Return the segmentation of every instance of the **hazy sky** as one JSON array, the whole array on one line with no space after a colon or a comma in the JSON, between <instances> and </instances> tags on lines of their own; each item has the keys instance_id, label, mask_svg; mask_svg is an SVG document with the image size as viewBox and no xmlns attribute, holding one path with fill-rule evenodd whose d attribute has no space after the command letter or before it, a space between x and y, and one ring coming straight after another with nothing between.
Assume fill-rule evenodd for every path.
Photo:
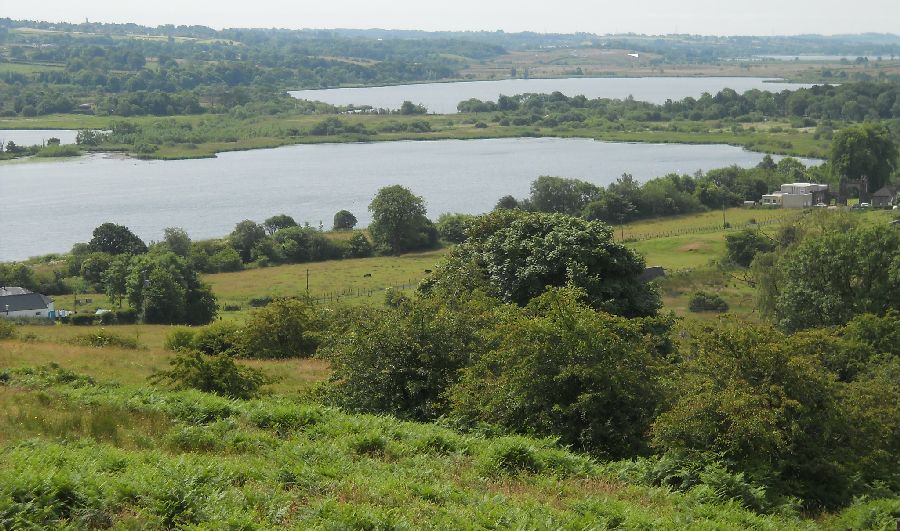
<instances>
[{"instance_id":1,"label":"hazy sky","mask_svg":"<svg viewBox=\"0 0 900 531\"><path fill-rule=\"evenodd\" d=\"M131 0L39 0L31 2L0 0L0 16L55 21L135 22L147 25L172 24L195 24L216 27L351 28L372 28L446 30L480 29L513 31L618 33L629 32L654 34L675 33L760 35L814 33L900 32L900 0L632 0L618 1L596 0L519 1L457 0L436 2L425 0L296 0L292 1L260 0L238 2L206 0L159 0L138 2Z\"/></svg>"}]
</instances>

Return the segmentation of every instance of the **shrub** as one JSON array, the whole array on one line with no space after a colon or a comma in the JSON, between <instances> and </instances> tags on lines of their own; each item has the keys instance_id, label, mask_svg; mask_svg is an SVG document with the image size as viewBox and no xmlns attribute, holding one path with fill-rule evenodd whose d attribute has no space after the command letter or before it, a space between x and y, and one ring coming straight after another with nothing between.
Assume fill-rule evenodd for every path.
<instances>
[{"instance_id":1,"label":"shrub","mask_svg":"<svg viewBox=\"0 0 900 531\"><path fill-rule=\"evenodd\" d=\"M718 294L702 291L698 291L691 295L689 302L688 307L691 312L703 312L707 311L723 313L728 311L729 307L726 301Z\"/></svg>"},{"instance_id":2,"label":"shrub","mask_svg":"<svg viewBox=\"0 0 900 531\"><path fill-rule=\"evenodd\" d=\"M236 354L238 346L238 338L240 331L237 326L231 322L225 321L219 321L198 330L195 334L192 343L192 348L208 355L229 354Z\"/></svg>"},{"instance_id":3,"label":"shrub","mask_svg":"<svg viewBox=\"0 0 900 531\"><path fill-rule=\"evenodd\" d=\"M69 320L72 325L79 326L89 326L94 324L95 316L90 314L76 314L71 316L70 316Z\"/></svg>"},{"instance_id":4,"label":"shrub","mask_svg":"<svg viewBox=\"0 0 900 531\"><path fill-rule=\"evenodd\" d=\"M322 324L313 304L307 297L299 299L276 299L268 305L254 312L238 337L239 347L242 356L254 358L274 358L307 357L314 353L319 343L318 333L322 330Z\"/></svg>"},{"instance_id":5,"label":"shrub","mask_svg":"<svg viewBox=\"0 0 900 531\"><path fill-rule=\"evenodd\" d=\"M138 317L138 313L136 309L130 308L122 309L115 311L115 319L118 324L133 324L137 322Z\"/></svg>"},{"instance_id":6,"label":"shrub","mask_svg":"<svg viewBox=\"0 0 900 531\"><path fill-rule=\"evenodd\" d=\"M193 349L194 345L195 331L189 328L183 327L179 327L172 330L167 336L164 343L164 348L174 351L184 351Z\"/></svg>"},{"instance_id":7,"label":"shrub","mask_svg":"<svg viewBox=\"0 0 900 531\"><path fill-rule=\"evenodd\" d=\"M152 383L167 383L177 388L189 388L237 399L245 399L255 397L262 386L272 382L270 378L257 369L237 365L230 356L207 356L197 352L178 353L175 358L170 361L171 369L154 374L150 379Z\"/></svg>"},{"instance_id":8,"label":"shrub","mask_svg":"<svg viewBox=\"0 0 900 531\"><path fill-rule=\"evenodd\" d=\"M732 473L745 473L748 481L767 487L775 496L798 496L808 507L837 507L849 501L862 484L882 480L897 472L896 460L889 459L892 438L883 436L896 428L898 386L888 383L900 367L878 369L879 378L842 385L822 363L807 339L784 335L770 327L723 319L721 323L698 325L685 348L684 360L670 379L672 403L655 419L651 431L653 445L660 449L694 456L709 453L728 457L724 463Z\"/></svg>"},{"instance_id":9,"label":"shrub","mask_svg":"<svg viewBox=\"0 0 900 531\"><path fill-rule=\"evenodd\" d=\"M484 298L465 301L455 301L442 297L417 297L394 308L366 309L346 314L343 327L330 332L322 353L331 363L333 373L329 389L332 398L345 408L358 411L385 412L399 417L421 420L432 419L447 412L446 390L459 379L459 370L482 349L478 332L489 318L492 302Z\"/></svg>"},{"instance_id":10,"label":"shrub","mask_svg":"<svg viewBox=\"0 0 900 531\"><path fill-rule=\"evenodd\" d=\"M17 330L13 324L3 319L0 319L0 340L5 339L13 339L17 337Z\"/></svg>"},{"instance_id":11,"label":"shrub","mask_svg":"<svg viewBox=\"0 0 900 531\"><path fill-rule=\"evenodd\" d=\"M371 243L364 233L360 232L357 232L350 237L343 252L345 258L365 258L373 255L374 249Z\"/></svg>"},{"instance_id":12,"label":"shrub","mask_svg":"<svg viewBox=\"0 0 900 531\"><path fill-rule=\"evenodd\" d=\"M607 456L630 456L647 451L645 436L662 398L661 376L666 366L648 329L661 324L658 336L666 337L665 324L658 321L631 320L597 312L578 300L579 291L565 289L551 291L536 299L525 309L508 307L497 323L483 333L483 341L491 348L463 370L461 379L449 392L453 415L474 423L482 422L499 426L511 432L559 437L562 443Z\"/></svg>"},{"instance_id":13,"label":"shrub","mask_svg":"<svg viewBox=\"0 0 900 531\"><path fill-rule=\"evenodd\" d=\"M78 335L69 340L71 344L101 348L106 347L115 347L134 350L139 348L139 345L135 339L129 338L109 332L102 328L93 333Z\"/></svg>"},{"instance_id":14,"label":"shrub","mask_svg":"<svg viewBox=\"0 0 900 531\"><path fill-rule=\"evenodd\" d=\"M444 213L438 219L436 225L438 233L441 239L447 242L456 243L462 243L466 238L466 231L469 224L474 218L474 216L465 214L454 214Z\"/></svg>"}]
</instances>

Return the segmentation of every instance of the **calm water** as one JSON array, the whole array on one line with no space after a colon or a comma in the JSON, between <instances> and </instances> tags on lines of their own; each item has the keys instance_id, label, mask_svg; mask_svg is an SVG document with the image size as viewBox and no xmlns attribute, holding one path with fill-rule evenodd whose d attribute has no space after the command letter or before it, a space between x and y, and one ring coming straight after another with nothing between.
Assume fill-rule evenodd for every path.
<instances>
[{"instance_id":1,"label":"calm water","mask_svg":"<svg viewBox=\"0 0 900 531\"><path fill-rule=\"evenodd\" d=\"M346 208L355 214L363 226L371 220L366 207L380 187L401 183L425 198L431 218L445 212L481 213L489 210L502 195L526 196L533 179L546 174L585 179L605 186L627 171L639 179L737 164L747 167L757 164L763 155L724 145L695 145L606 143L583 139L520 139L310 145L220 154L219 158L181 161L142 161L93 155L66 162L31 162L0 165L0 260L12 260L69 249L73 243L90 239L93 227L108 221L127 225L146 241L161 239L164 227L181 226L194 238L222 237L244 218L259 221L281 212L317 227L320 220L329 228L334 212Z\"/></svg>"},{"instance_id":2,"label":"calm water","mask_svg":"<svg viewBox=\"0 0 900 531\"><path fill-rule=\"evenodd\" d=\"M0 142L5 147L8 142L11 141L20 146L40 145L46 143L47 140L54 137L60 139L61 144L74 144L76 139L77 134L77 130L6 130L0 129Z\"/></svg>"},{"instance_id":3,"label":"calm water","mask_svg":"<svg viewBox=\"0 0 900 531\"><path fill-rule=\"evenodd\" d=\"M731 88L740 93L753 89L773 91L792 90L810 85L783 83L770 83L764 78L740 77L713 77L697 78L675 77L647 77L643 78L578 78L556 79L518 79L491 81L439 83L375 87L293 91L292 95L297 98L321 101L336 105L370 105L376 108L398 109L405 99L425 106L430 112L442 114L456 113L458 102L472 98L495 101L499 95L513 95L527 93L550 93L557 90L568 96L584 95L589 98L600 98L624 99L630 95L639 100L663 104L667 99L678 100L687 97L700 97L705 91L713 94L725 88Z\"/></svg>"}]
</instances>

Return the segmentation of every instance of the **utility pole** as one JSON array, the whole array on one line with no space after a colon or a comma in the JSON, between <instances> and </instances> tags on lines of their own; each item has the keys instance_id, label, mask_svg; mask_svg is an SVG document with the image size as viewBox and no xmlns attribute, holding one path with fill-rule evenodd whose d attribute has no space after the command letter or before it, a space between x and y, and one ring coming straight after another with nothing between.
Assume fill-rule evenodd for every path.
<instances>
[{"instance_id":1,"label":"utility pole","mask_svg":"<svg viewBox=\"0 0 900 531\"><path fill-rule=\"evenodd\" d=\"M306 288L307 294L309 291L309 270L307 267L306 272Z\"/></svg>"},{"instance_id":2,"label":"utility pole","mask_svg":"<svg viewBox=\"0 0 900 531\"><path fill-rule=\"evenodd\" d=\"M724 196L723 198L723 229L727 229L726 214L726 204Z\"/></svg>"}]
</instances>

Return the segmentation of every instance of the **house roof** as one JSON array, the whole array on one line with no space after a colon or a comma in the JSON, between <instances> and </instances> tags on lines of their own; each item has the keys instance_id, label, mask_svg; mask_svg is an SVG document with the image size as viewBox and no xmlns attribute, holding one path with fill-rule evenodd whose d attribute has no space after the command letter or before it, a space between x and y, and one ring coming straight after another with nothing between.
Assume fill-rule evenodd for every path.
<instances>
[{"instance_id":1,"label":"house roof","mask_svg":"<svg viewBox=\"0 0 900 531\"><path fill-rule=\"evenodd\" d=\"M10 286L0 286L0 297L14 295L20 295L25 294L30 292L25 289L20 287Z\"/></svg>"},{"instance_id":2,"label":"house roof","mask_svg":"<svg viewBox=\"0 0 900 531\"><path fill-rule=\"evenodd\" d=\"M893 197L900 192L900 185L887 185L872 194L874 196L886 196Z\"/></svg>"},{"instance_id":3,"label":"house roof","mask_svg":"<svg viewBox=\"0 0 900 531\"><path fill-rule=\"evenodd\" d=\"M27 293L16 295L8 295L0 298L0 312L6 312L36 310L46 310L53 301L50 298L38 293Z\"/></svg>"}]
</instances>

